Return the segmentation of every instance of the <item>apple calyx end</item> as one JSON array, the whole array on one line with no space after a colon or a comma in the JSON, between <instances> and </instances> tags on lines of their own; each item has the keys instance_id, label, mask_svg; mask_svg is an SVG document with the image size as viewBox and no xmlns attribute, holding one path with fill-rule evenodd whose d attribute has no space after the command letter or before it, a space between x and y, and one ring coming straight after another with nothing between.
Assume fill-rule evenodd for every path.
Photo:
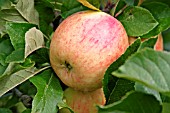
<instances>
[{"instance_id":1,"label":"apple calyx end","mask_svg":"<svg viewBox=\"0 0 170 113\"><path fill-rule=\"evenodd\" d=\"M69 64L66 60L65 63L64 63L66 67L68 70L69 71L73 68L70 64L70 62Z\"/></svg>"}]
</instances>

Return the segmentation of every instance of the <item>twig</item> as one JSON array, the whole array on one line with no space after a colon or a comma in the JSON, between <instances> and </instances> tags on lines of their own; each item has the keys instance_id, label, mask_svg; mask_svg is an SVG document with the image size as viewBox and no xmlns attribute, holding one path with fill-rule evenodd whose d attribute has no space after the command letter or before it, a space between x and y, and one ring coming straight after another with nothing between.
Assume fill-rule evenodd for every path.
<instances>
[{"instance_id":1,"label":"twig","mask_svg":"<svg viewBox=\"0 0 170 113\"><path fill-rule=\"evenodd\" d=\"M20 91L16 88L13 89L13 90L17 97L18 96L20 98L25 107L30 108L31 108L32 104L32 100L33 100L31 96L27 95L25 95Z\"/></svg>"},{"instance_id":2,"label":"twig","mask_svg":"<svg viewBox=\"0 0 170 113\"><path fill-rule=\"evenodd\" d=\"M116 17L122 13L125 9L127 6L126 4L119 12L115 14L115 18Z\"/></svg>"}]
</instances>

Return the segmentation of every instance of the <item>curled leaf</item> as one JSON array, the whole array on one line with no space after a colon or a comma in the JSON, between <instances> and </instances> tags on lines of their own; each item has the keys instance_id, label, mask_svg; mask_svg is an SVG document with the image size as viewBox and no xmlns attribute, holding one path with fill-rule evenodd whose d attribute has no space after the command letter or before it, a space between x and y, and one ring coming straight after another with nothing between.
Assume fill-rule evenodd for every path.
<instances>
[{"instance_id":1,"label":"curled leaf","mask_svg":"<svg viewBox=\"0 0 170 113\"><path fill-rule=\"evenodd\" d=\"M36 70L35 67L31 67L21 70L18 71L14 73L10 74L10 72L6 72L10 69L8 68L13 68L13 66L17 66L13 63L10 63L7 69L6 70L5 74L0 77L0 96L1 96L13 88L25 81L29 78L36 74Z\"/></svg>"},{"instance_id":2,"label":"curled leaf","mask_svg":"<svg viewBox=\"0 0 170 113\"><path fill-rule=\"evenodd\" d=\"M25 37L25 58L30 54L36 50L43 47L44 46L44 42L43 33L39 30L34 27L30 29L30 30L26 32Z\"/></svg>"},{"instance_id":3,"label":"curled leaf","mask_svg":"<svg viewBox=\"0 0 170 113\"><path fill-rule=\"evenodd\" d=\"M34 7L34 0L19 0L16 6L16 8L21 15L30 23L32 23L38 25L39 25L39 15L37 11Z\"/></svg>"}]
</instances>

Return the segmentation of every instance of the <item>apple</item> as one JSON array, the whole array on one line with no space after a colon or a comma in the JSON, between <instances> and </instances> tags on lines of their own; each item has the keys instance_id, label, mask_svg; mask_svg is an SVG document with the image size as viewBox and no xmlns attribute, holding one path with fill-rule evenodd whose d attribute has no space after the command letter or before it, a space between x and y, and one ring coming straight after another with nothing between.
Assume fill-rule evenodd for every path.
<instances>
[{"instance_id":1,"label":"apple","mask_svg":"<svg viewBox=\"0 0 170 113\"><path fill-rule=\"evenodd\" d=\"M129 45L128 41L128 37L126 32L122 24L116 19L110 15L103 12L95 11L81 11L83 12L78 12L70 16L63 21L57 28L52 38L50 46L50 59L51 65L57 75L61 80L64 84L77 90L86 91L90 91L95 90L102 87L102 80L105 72L109 65L121 56L125 51Z\"/></svg>"},{"instance_id":2,"label":"apple","mask_svg":"<svg viewBox=\"0 0 170 113\"><path fill-rule=\"evenodd\" d=\"M163 51L163 39L162 34L157 35L159 36L155 36L158 37L157 41L154 47L155 50L159 51ZM129 37L129 44L131 44L137 39L135 37ZM141 41L143 42L148 39L145 38L142 38Z\"/></svg>"},{"instance_id":3,"label":"apple","mask_svg":"<svg viewBox=\"0 0 170 113\"><path fill-rule=\"evenodd\" d=\"M159 51L163 51L164 50L163 45L163 39L162 34L159 34L158 37L157 41L154 47L155 50Z\"/></svg>"},{"instance_id":4,"label":"apple","mask_svg":"<svg viewBox=\"0 0 170 113\"><path fill-rule=\"evenodd\" d=\"M97 113L97 110L96 105L104 105L106 101L105 98L103 91L103 89L102 88L92 91L88 92L78 91L71 88L67 88L64 92L64 98L68 106L76 113ZM63 108L59 110L59 113L71 113L67 108Z\"/></svg>"}]
</instances>

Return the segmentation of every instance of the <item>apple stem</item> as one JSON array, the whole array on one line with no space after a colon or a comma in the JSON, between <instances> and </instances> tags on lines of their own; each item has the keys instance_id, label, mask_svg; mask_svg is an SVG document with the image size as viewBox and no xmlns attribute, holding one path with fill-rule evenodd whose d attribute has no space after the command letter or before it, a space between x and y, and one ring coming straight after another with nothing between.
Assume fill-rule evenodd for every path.
<instances>
[{"instance_id":1,"label":"apple stem","mask_svg":"<svg viewBox=\"0 0 170 113\"><path fill-rule=\"evenodd\" d=\"M110 10L114 8L115 4L111 2L113 1L109 0L103 10L103 12L110 13Z\"/></svg>"}]
</instances>

